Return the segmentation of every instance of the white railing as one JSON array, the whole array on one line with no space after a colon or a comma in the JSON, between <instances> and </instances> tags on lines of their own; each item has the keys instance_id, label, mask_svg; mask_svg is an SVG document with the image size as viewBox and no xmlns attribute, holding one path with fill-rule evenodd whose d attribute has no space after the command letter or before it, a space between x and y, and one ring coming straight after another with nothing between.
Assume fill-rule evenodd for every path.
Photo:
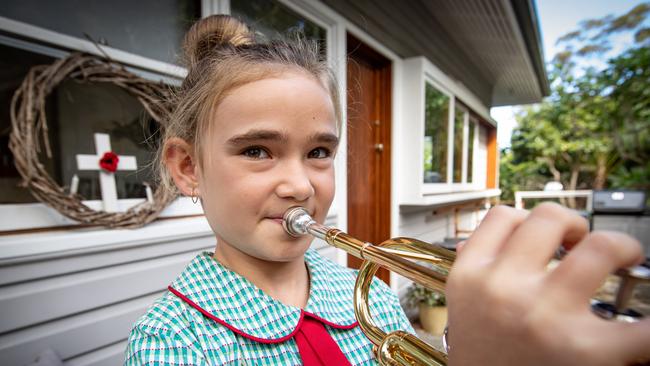
<instances>
[{"instance_id":1,"label":"white railing","mask_svg":"<svg viewBox=\"0 0 650 366\"><path fill-rule=\"evenodd\" d=\"M573 197L586 197L586 212L592 212L593 204L593 190L563 190L561 191L519 191L515 192L515 207L520 209L524 209L523 199L530 198L550 198Z\"/></svg>"}]
</instances>

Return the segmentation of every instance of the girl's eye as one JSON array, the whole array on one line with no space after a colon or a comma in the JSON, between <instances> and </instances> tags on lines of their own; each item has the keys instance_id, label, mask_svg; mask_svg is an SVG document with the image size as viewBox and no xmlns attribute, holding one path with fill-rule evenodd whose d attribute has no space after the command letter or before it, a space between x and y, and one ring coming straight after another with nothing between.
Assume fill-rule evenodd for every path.
<instances>
[{"instance_id":1,"label":"girl's eye","mask_svg":"<svg viewBox=\"0 0 650 366\"><path fill-rule=\"evenodd\" d=\"M251 147L246 149L241 154L245 156L245 157L253 159L266 159L270 157L267 151L260 147Z\"/></svg>"},{"instance_id":2,"label":"girl's eye","mask_svg":"<svg viewBox=\"0 0 650 366\"><path fill-rule=\"evenodd\" d=\"M310 151L308 154L308 158L320 159L327 158L331 156L331 151L328 149L323 147L319 147Z\"/></svg>"}]
</instances>

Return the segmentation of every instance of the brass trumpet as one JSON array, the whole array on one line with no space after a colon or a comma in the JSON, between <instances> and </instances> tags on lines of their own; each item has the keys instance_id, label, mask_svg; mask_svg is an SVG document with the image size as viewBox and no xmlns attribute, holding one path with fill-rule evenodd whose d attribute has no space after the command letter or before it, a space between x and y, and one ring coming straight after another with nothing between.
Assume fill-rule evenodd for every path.
<instances>
[{"instance_id":1,"label":"brass trumpet","mask_svg":"<svg viewBox=\"0 0 650 366\"><path fill-rule=\"evenodd\" d=\"M414 239L400 237L387 240L378 245L359 240L340 230L322 225L314 221L303 207L295 207L288 210L283 217L283 227L288 234L295 237L310 234L325 241L329 244L363 260L354 289L354 303L355 315L363 332L373 344L376 357L380 365L447 365L447 353L437 350L413 335L402 331L397 331L387 334L375 325L370 314L368 298L373 277L380 265L428 288L444 292L446 280L457 254L447 249ZM637 321L642 315L626 308L634 287L637 283L650 281L650 268L643 266L638 266L628 269L619 269L615 274L622 277L615 304L592 302L592 308L595 313L603 318L621 321ZM413 261L423 261L431 264L432 268L418 264ZM442 342L447 351L446 333ZM564 254L559 252L557 256L559 258Z\"/></svg>"}]
</instances>

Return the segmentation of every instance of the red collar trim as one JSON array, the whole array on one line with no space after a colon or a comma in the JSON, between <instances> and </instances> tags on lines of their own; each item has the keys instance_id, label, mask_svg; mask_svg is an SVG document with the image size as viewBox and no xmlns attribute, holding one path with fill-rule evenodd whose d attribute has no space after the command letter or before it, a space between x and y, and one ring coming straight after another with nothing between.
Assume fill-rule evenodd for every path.
<instances>
[{"instance_id":1,"label":"red collar trim","mask_svg":"<svg viewBox=\"0 0 650 366\"><path fill-rule=\"evenodd\" d=\"M301 309L300 317L293 331L287 335L274 339L260 338L247 333L233 326L204 309L184 295L169 285L168 290L192 307L199 311L205 316L224 326L237 334L254 341L267 344L280 343L292 338L300 330L304 316L308 316L321 322L333 328L347 330L352 329L358 325L357 321L349 325L340 325L329 321L314 314Z\"/></svg>"}]
</instances>

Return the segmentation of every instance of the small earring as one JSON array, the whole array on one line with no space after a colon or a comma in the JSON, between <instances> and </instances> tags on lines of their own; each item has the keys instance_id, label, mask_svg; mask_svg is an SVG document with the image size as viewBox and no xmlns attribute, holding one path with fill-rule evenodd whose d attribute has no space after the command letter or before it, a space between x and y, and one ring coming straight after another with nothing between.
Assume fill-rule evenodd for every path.
<instances>
[{"instance_id":1,"label":"small earring","mask_svg":"<svg viewBox=\"0 0 650 366\"><path fill-rule=\"evenodd\" d=\"M199 199L198 195L195 195L194 192L195 187L192 187L191 192L191 199L194 204L198 203Z\"/></svg>"}]
</instances>

